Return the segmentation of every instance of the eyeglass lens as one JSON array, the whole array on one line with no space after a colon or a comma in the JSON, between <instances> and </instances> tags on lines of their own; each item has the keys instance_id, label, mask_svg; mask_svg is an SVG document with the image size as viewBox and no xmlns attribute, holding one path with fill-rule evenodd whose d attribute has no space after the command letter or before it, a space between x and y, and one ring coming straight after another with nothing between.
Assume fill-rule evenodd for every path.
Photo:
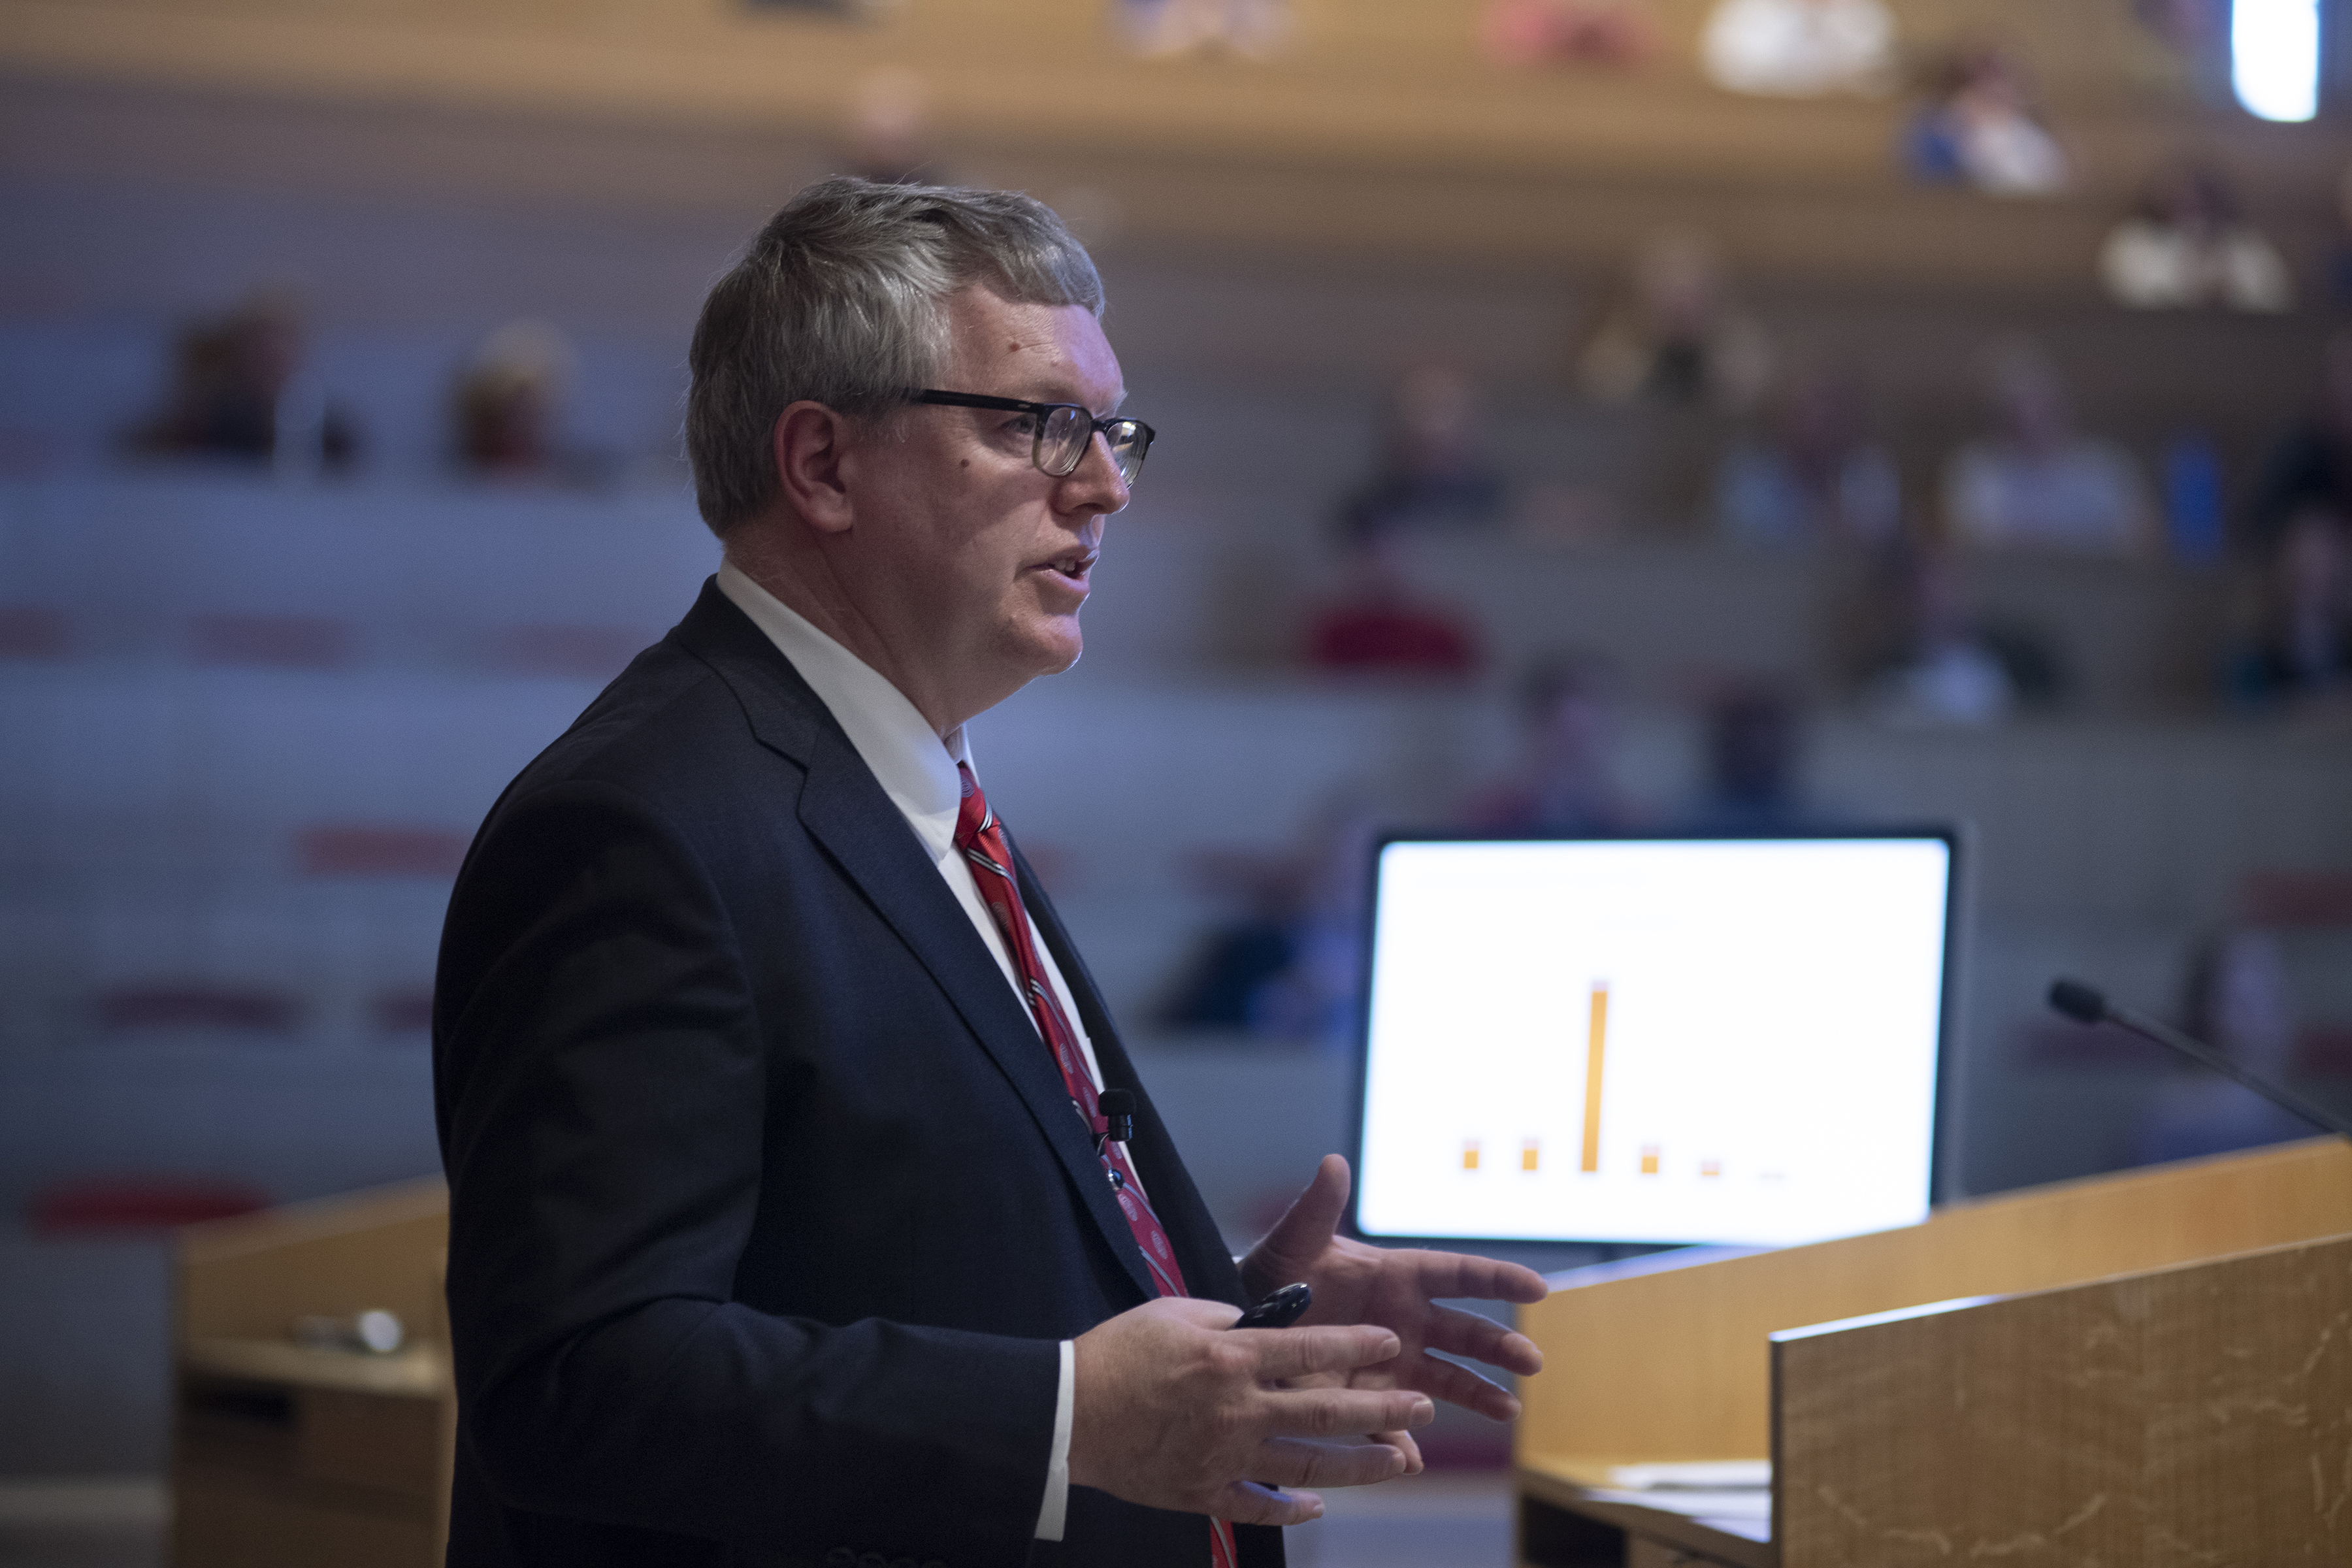
<instances>
[{"instance_id":1,"label":"eyeglass lens","mask_svg":"<svg viewBox=\"0 0 2352 1568\"><path fill-rule=\"evenodd\" d=\"M1077 407L1058 406L1047 416L1038 437L1038 465L1050 474L1059 477L1072 473L1083 459L1095 430L1091 417ZM1136 421L1120 420L1109 423L1103 433L1123 483L1133 484L1140 468L1147 445Z\"/></svg>"}]
</instances>

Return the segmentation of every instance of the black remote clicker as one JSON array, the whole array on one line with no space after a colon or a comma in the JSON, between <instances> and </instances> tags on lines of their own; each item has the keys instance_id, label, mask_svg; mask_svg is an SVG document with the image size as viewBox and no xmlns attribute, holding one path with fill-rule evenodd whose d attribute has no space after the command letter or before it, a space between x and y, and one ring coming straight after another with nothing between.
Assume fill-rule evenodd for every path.
<instances>
[{"instance_id":1,"label":"black remote clicker","mask_svg":"<svg viewBox=\"0 0 2352 1568\"><path fill-rule=\"evenodd\" d=\"M1298 1282L1279 1289L1248 1310L1231 1326L1235 1329L1283 1329L1290 1326L1307 1310L1312 1300L1311 1289L1306 1282Z\"/></svg>"}]
</instances>

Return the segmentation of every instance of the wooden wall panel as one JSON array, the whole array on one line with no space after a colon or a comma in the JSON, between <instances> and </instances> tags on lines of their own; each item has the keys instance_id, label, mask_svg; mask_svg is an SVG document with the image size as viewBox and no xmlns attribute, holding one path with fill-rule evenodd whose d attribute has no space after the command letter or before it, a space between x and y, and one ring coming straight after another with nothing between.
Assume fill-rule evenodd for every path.
<instances>
[{"instance_id":1,"label":"wooden wall panel","mask_svg":"<svg viewBox=\"0 0 2352 1568\"><path fill-rule=\"evenodd\" d=\"M2352 1236L2133 1278L1787 1339L1773 1346L1780 1397L1777 1537L1784 1563L1807 1568L1874 1568L1990 1559L2017 1564L2341 1564L2352 1558Z\"/></svg>"}]
</instances>

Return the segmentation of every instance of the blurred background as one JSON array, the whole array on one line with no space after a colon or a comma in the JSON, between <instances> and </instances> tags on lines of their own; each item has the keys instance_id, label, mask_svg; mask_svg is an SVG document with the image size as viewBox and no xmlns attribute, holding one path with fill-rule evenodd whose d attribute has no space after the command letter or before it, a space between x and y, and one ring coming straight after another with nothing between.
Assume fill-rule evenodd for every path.
<instances>
[{"instance_id":1,"label":"blurred background","mask_svg":"<svg viewBox=\"0 0 2352 1568\"><path fill-rule=\"evenodd\" d=\"M164 1466L169 1224L436 1171L426 1027L438 920L467 838L503 784L687 605L716 561L679 458L685 343L703 291L767 214L823 173L1021 187L1053 204L1095 250L1135 411L1160 433L1133 508L1110 524L1080 665L974 723L980 768L1080 938L1230 1239L1243 1246L1349 1131L1350 1011L1365 845L1382 826L1595 830L1962 821L1971 829L1947 1190L1975 1194L2293 1134L2253 1100L2041 1007L2052 974L2079 972L2337 1105L2352 1099L2352 4L2283 0L0 0L0 1477L152 1477Z\"/></svg>"}]
</instances>

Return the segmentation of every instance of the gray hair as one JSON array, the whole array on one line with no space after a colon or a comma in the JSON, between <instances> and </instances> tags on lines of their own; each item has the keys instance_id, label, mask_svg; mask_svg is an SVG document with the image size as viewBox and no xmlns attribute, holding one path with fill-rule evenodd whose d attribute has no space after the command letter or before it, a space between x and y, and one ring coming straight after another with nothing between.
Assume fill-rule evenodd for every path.
<instances>
[{"instance_id":1,"label":"gray hair","mask_svg":"<svg viewBox=\"0 0 2352 1568\"><path fill-rule=\"evenodd\" d=\"M779 484L772 442L777 416L794 401L814 401L872 428L902 404L905 390L930 385L947 348L944 301L961 288L982 283L1012 302L1104 310L1103 288L1089 257L1050 207L1019 192L881 184L839 175L805 187L772 218L707 298L691 342L686 437L701 516L720 537L774 499Z\"/></svg>"}]
</instances>

